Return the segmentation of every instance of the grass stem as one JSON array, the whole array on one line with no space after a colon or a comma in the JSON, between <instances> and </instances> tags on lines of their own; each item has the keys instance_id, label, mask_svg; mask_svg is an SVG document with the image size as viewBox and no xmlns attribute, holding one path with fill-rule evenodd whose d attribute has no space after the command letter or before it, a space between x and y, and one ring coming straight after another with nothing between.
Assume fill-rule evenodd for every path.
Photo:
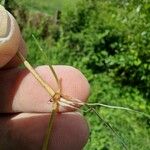
<instances>
[{"instance_id":1,"label":"grass stem","mask_svg":"<svg viewBox=\"0 0 150 150\"><path fill-rule=\"evenodd\" d=\"M53 123L55 119L57 113L56 109L53 109L49 120L48 126L44 139L42 147L42 150L48 150L49 144L51 143L49 143L52 132Z\"/></svg>"},{"instance_id":2,"label":"grass stem","mask_svg":"<svg viewBox=\"0 0 150 150\"><path fill-rule=\"evenodd\" d=\"M32 74L38 81L46 90L50 95L52 98L55 94L55 91L50 87L51 86L47 84L42 78L35 70L30 64L24 57L20 52L17 52L18 57L20 58L25 66Z\"/></svg>"}]
</instances>

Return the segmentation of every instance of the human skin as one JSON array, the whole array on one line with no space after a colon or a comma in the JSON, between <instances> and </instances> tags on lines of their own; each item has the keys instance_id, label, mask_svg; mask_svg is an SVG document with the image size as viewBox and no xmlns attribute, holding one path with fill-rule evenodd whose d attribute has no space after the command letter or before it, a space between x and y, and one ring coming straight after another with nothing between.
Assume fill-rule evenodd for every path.
<instances>
[{"instance_id":1,"label":"human skin","mask_svg":"<svg viewBox=\"0 0 150 150\"><path fill-rule=\"evenodd\" d=\"M21 63L16 55L17 51L21 51L22 54L25 55L26 51L25 45L20 33L19 28L13 16L4 9L0 7L0 28L2 25L4 30L2 30L0 37L0 114L0 150L41 150L42 145L45 133L48 125L48 121L50 116L51 108L52 103L49 103L50 96L48 94L45 90L32 75L27 69L20 68L17 66ZM74 112L70 112L70 109L61 107L60 112L56 118L53 126L52 135L50 140L49 149L54 150L81 150L87 142L89 132L87 123L82 115L78 113ZM62 93L71 97L80 99L80 100L85 102L89 95L89 85L87 80L80 71L72 67L68 66L54 66L54 68L58 76L58 77L62 79ZM47 66L40 66L36 68L37 71L48 84L56 90L57 90L57 85L54 78L52 74ZM5 23L3 22L9 20L10 21Z\"/></svg>"}]
</instances>

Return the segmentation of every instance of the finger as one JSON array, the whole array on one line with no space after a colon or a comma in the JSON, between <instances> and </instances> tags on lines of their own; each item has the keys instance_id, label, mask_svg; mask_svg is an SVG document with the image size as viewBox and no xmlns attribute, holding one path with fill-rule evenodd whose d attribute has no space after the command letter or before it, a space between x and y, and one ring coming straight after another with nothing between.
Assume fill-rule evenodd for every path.
<instances>
[{"instance_id":1,"label":"finger","mask_svg":"<svg viewBox=\"0 0 150 150\"><path fill-rule=\"evenodd\" d=\"M13 67L19 64L20 63L15 55L16 55L17 51L21 51L24 55L25 51L25 45L23 40L17 23L13 16L8 12L0 5L0 68L4 67L8 63L7 68Z\"/></svg>"},{"instance_id":2,"label":"finger","mask_svg":"<svg viewBox=\"0 0 150 150\"><path fill-rule=\"evenodd\" d=\"M49 114L27 114L23 113L15 116L1 117L0 122L0 149L3 150L19 150L17 149L26 150L40 150L42 149L42 145L44 138L45 133L48 126ZM53 127L51 139L50 138L49 150L81 150L87 141L88 137L88 127L86 122L82 116L76 113L68 113L64 114L58 114L55 120Z\"/></svg>"},{"instance_id":3,"label":"finger","mask_svg":"<svg viewBox=\"0 0 150 150\"><path fill-rule=\"evenodd\" d=\"M13 68L19 66L22 62L18 56L17 55L16 53L14 57L12 57L12 59L1 69L5 70L3 69L8 69ZM19 44L18 51L22 53L21 54L25 57L26 57L26 53L27 55L26 50L26 46L24 41L22 37L21 37L20 41L21 40Z\"/></svg>"},{"instance_id":4,"label":"finger","mask_svg":"<svg viewBox=\"0 0 150 150\"><path fill-rule=\"evenodd\" d=\"M13 69L0 72L0 96L1 94L0 101L0 112L47 112L51 111L52 101L50 104L49 101L51 97L50 96L47 92L39 83L39 82L33 77L34 76L25 69L23 70L15 68L17 69ZM80 71L72 67L66 66L55 66L54 68L58 77L62 79L62 93L69 96L73 98L79 99L85 102L89 95L89 85L87 80ZM58 86L53 75L48 66L40 66L42 67L37 67L36 70L41 76L55 91L58 90ZM59 110L62 111L68 111L68 108L60 107Z\"/></svg>"}]
</instances>

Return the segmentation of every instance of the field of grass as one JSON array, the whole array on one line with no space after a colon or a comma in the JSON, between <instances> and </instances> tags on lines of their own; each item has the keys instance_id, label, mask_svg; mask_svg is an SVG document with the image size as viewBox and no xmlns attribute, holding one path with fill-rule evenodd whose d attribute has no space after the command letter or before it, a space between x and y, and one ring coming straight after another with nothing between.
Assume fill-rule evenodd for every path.
<instances>
[{"instance_id":1,"label":"field of grass","mask_svg":"<svg viewBox=\"0 0 150 150\"><path fill-rule=\"evenodd\" d=\"M18 5L25 7L30 10L33 11L39 11L43 13L52 14L58 9L61 10L65 9L66 5L70 4L70 1L68 0L44 0L45 1L37 0L20 0L22 1L17 0L15 1L19 4ZM76 2L79 0L72 0L71 3L70 7L74 7Z\"/></svg>"},{"instance_id":2,"label":"field of grass","mask_svg":"<svg viewBox=\"0 0 150 150\"><path fill-rule=\"evenodd\" d=\"M150 54L149 50L150 44L146 40L150 39L149 33L147 31L149 26L148 22L147 11L142 9L150 9L149 5L145 2L133 3L137 1L131 1L124 2L109 0L104 1L100 0L96 2L93 0L98 7L92 6L92 0L84 0L85 5L80 5L76 6L77 0L47 0L43 1L39 0L15 0L20 7L18 8L27 10L30 15L30 22L28 19L24 22L22 32L28 48L28 60L34 65L46 64L44 58L38 49L32 37L32 33L37 37L38 41L47 54L52 64L57 64L72 65L82 71L88 79L91 85L91 91L90 102L100 102L106 104L128 107L150 113L149 94L148 88L149 78L146 68L150 67L144 61ZM96 109L106 121L110 123L119 135L122 136L129 150L146 150L150 149L150 119L134 113L130 113L122 110L116 110L96 107ZM91 112L84 114L89 123L90 129L90 137L88 142L84 149L87 150L122 150L123 148L119 138L107 127ZM62 13L62 24L56 24L49 22L48 17L53 18L55 13L58 8ZM41 18L38 22L36 27L32 26L36 21L31 19L36 17L36 13L40 13ZM139 87L141 84L147 87L142 91ZM141 15L137 14L141 8ZM22 25L18 16L18 21ZM148 66L142 68L145 64ZM141 37L141 35L146 37Z\"/></svg>"}]
</instances>

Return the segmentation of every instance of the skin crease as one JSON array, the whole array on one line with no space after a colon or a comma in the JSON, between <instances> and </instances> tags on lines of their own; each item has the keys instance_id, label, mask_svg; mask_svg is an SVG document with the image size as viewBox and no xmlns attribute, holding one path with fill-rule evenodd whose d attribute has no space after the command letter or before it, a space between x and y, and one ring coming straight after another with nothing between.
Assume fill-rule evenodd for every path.
<instances>
[{"instance_id":1,"label":"skin crease","mask_svg":"<svg viewBox=\"0 0 150 150\"><path fill-rule=\"evenodd\" d=\"M22 52L25 56L26 51L24 42L19 31L18 30L18 26L14 18L9 19L14 21L14 30L10 31L14 37L8 38L7 43L0 43L0 106L0 150L37 150L41 150L44 136L48 125L48 121L50 116L47 112L51 112L51 103L48 103L50 97L48 94L34 78L26 69L20 69L16 67L20 62L15 54L17 50ZM59 113L56 118L54 124L50 141L49 150L81 150L84 146L88 139L89 132L87 123L81 114L74 112L70 113L71 109L60 107L60 111L66 112L64 113ZM81 72L76 69L72 67L66 66L53 66L60 78L62 78L62 93L75 98L77 98L85 102L89 95L89 86L88 82ZM46 81L53 86L57 90L57 86L52 75L47 66L42 66L35 68L38 72L44 79ZM10 49L12 47L15 49Z\"/></svg>"}]
</instances>

